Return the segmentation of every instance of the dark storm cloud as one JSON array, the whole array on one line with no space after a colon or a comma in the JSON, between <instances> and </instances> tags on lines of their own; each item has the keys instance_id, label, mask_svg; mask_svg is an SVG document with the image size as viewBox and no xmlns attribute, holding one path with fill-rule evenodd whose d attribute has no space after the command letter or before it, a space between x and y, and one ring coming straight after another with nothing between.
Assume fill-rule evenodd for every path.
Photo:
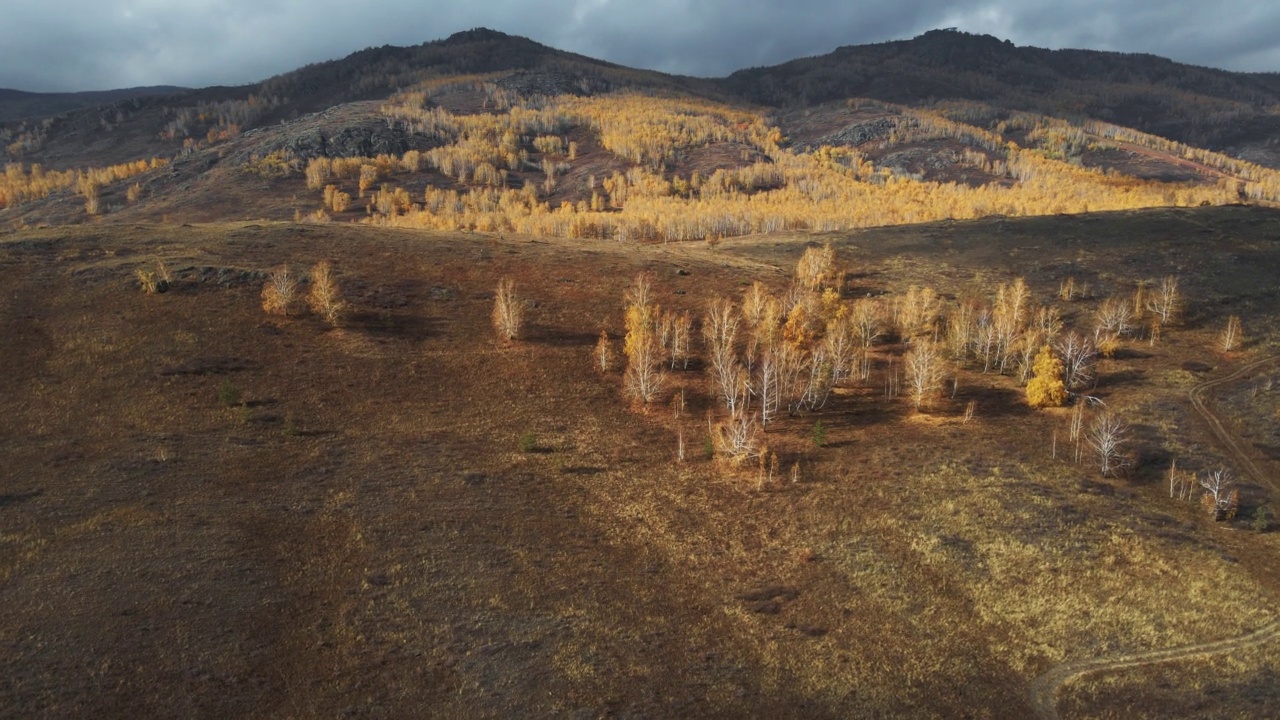
<instances>
[{"instance_id":1,"label":"dark storm cloud","mask_svg":"<svg viewBox=\"0 0 1280 720\"><path fill-rule=\"evenodd\" d=\"M992 2L925 0L854 2L847 0L628 0L492 0L488 1L384 0L374 3L324 0L8 0L0 18L0 87L53 91L109 88L156 84L196 86L248 83L312 62L340 57L360 48L383 44L412 45L481 25L526 36L552 46L632 66L699 75L721 75L742 67L775 63L796 57L825 53L838 46L907 38L932 28L952 26L1009 39L1018 44L1156 53L1184 62L1251 71L1280 71L1280 5L1249 0L1114 3L1090 0Z\"/></svg>"}]
</instances>

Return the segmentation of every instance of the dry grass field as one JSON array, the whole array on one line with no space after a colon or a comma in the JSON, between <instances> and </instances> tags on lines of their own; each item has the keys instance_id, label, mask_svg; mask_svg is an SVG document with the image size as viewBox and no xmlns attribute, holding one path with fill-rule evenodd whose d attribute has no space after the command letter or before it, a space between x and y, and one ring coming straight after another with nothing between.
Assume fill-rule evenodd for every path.
<instances>
[{"instance_id":1,"label":"dry grass field","mask_svg":"<svg viewBox=\"0 0 1280 720\"><path fill-rule=\"evenodd\" d=\"M0 717L931 717L1028 718L1031 680L1064 661L1220 640L1264 626L1280 615L1280 533L1251 530L1253 508L1275 501L1268 486L1242 477L1241 517L1216 524L1198 504L1170 499L1165 477L1171 459L1191 470L1231 463L1187 398L1193 386L1279 352L1280 212L1230 207L923 225L826 236L758 236L708 243L649 245L282 223L86 225L0 235L0 608ZM708 384L699 359L672 374L661 402L638 409L623 398L621 373L593 370L592 353L601 330L621 339L624 291L638 271L653 272L656 303L700 315L713 294L740 295L756 279L781 292L805 247L830 241L847 271L846 297L895 296L918 284L951 298L1024 276L1037 302L1049 302L1068 275L1093 287L1096 299L1175 272L1189 301L1185 322L1152 343L1134 340L1101 364L1096 397L1132 423L1134 472L1116 480L1072 459L1065 439L1071 409L1030 410L1015 377L962 370L950 395L926 414L884 394L882 373L904 350L898 342L876 346L871 380L840 387L828 406L771 424L765 440L781 461L776 476L706 458ZM1274 643L1234 654L1080 677L1060 691L1062 717L1276 716ZM336 329L310 315L268 316L259 301L265 273L285 262L300 272L329 259L351 310ZM1256 392L1266 373L1216 390L1210 402L1275 477L1275 395ZM528 303L522 339L498 344L489 321L495 286L507 276ZM173 275L168 293L142 294L134 274L162 262ZM1241 317L1247 344L1223 354L1216 340L1229 315ZM1097 299L1067 305L1064 320L1082 323Z\"/></svg>"}]
</instances>

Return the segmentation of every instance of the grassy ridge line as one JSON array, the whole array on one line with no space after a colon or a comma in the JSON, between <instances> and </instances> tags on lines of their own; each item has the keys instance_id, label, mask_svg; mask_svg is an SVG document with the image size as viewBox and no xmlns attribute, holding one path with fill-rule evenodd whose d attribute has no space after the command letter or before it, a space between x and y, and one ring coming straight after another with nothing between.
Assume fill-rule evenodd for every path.
<instances>
[{"instance_id":1,"label":"grassy ridge line","mask_svg":"<svg viewBox=\"0 0 1280 720\"><path fill-rule=\"evenodd\" d=\"M1067 662L1051 669L1034 680L1029 688L1031 705L1042 720L1059 720L1056 705L1056 692L1069 680L1088 673L1114 670L1217 654L1261 645L1280 636L1280 619L1277 619L1248 634L1216 641L1137 653ZM1280 360L1280 356L1272 356L1247 365L1224 377L1199 384L1188 392L1190 400L1231 455L1246 468L1255 480L1275 490L1276 486L1240 448L1235 438L1226 430L1221 421L1204 403L1202 395L1206 390L1235 380L1260 368Z\"/></svg>"}]
</instances>

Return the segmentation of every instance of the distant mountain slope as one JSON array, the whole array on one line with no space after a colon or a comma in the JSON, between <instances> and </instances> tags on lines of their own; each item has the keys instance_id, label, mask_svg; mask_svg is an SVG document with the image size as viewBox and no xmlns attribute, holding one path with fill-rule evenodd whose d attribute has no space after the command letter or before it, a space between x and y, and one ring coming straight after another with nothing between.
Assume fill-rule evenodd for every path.
<instances>
[{"instance_id":1,"label":"distant mountain slope","mask_svg":"<svg viewBox=\"0 0 1280 720\"><path fill-rule=\"evenodd\" d=\"M618 85L665 88L708 93L715 87L710 81L672 76L656 72L630 68L549 47L526 38L481 28L454 34L447 38L410 47L385 46L365 49L338 60L313 64L266 80L257 87L259 93L289 98L291 110L302 112L317 111L341 102L385 97L396 88L408 87L427 77L450 75L473 75L515 70L562 73L574 76L576 81L593 81L600 87Z\"/></svg>"},{"instance_id":2,"label":"distant mountain slope","mask_svg":"<svg viewBox=\"0 0 1280 720\"><path fill-rule=\"evenodd\" d=\"M106 105L122 100L141 97L179 95L190 91L185 88L170 86L149 86L114 90L64 93L38 93L0 88L0 122L40 118L80 109Z\"/></svg>"},{"instance_id":3,"label":"distant mountain slope","mask_svg":"<svg viewBox=\"0 0 1280 720\"><path fill-rule=\"evenodd\" d=\"M989 37L939 30L909 41L854 48L716 79L687 78L631 69L550 48L530 40L481 29L409 48L372 48L245 86L204 88L175 96L134 97L36 120L0 124L0 146L9 164L0 180L0 225L84 222L105 214L121 220L262 218L352 222L549 235L678 240L789 230L819 231L999 215L1015 216L1249 201L1280 203L1280 96L1275 75L1247 75L1185 66L1149 56L1018 48Z\"/></svg>"},{"instance_id":4,"label":"distant mountain slope","mask_svg":"<svg viewBox=\"0 0 1280 720\"><path fill-rule=\"evenodd\" d=\"M82 101L77 108L47 112L41 122L4 122L3 116L28 117L22 107L38 107L23 93L0 98L0 154L0 160L40 163L50 169L109 165L152 156L170 156L187 149L186 141L217 140L351 102L386 99L399 89L412 88L428 80L505 73L504 85L521 95L592 94L623 88L651 90L711 97L719 95L715 81L637 70L550 48L528 39L480 28L412 47L385 46L358 51L340 59L308 65L252 85L191 90L173 98L99 94L103 102Z\"/></svg>"},{"instance_id":5,"label":"distant mountain slope","mask_svg":"<svg viewBox=\"0 0 1280 720\"><path fill-rule=\"evenodd\" d=\"M857 96L910 105L941 99L967 99L1005 108L1070 118L1095 118L1215 150L1280 135L1280 116L1273 111L1280 103L1280 74L1250 74L1184 65L1157 56L1083 50L1053 50L1017 46L993 37L950 30L933 30L911 40L839 48L829 54L790 61L781 65L737 71L723 80L726 90L747 101L774 106L808 106Z\"/></svg>"}]
</instances>

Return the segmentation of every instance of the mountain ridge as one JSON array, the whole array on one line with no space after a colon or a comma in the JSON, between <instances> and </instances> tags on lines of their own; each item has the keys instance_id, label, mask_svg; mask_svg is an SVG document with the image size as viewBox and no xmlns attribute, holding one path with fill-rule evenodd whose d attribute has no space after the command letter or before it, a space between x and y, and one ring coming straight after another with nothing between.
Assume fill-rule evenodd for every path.
<instances>
[{"instance_id":1,"label":"mountain ridge","mask_svg":"<svg viewBox=\"0 0 1280 720\"><path fill-rule=\"evenodd\" d=\"M9 179L0 184L0 209L12 223L76 222L103 212L144 221L173 216L213 220L235 217L424 223L436 227L645 238L710 238L782 228L820 230L1005 214L1037 214L1280 199L1280 118L1267 76L1239 76L1142 56L1020 48L992 37L945 30L873 46L847 46L827 54L710 80L638 70L551 48L529 39L481 28L411 47L372 47L245 86L204 88L176 96L141 97L25 123L0 124L0 144L10 156ZM1185 88L1207 77L1200 94ZM455 217L440 208L470 208Z\"/></svg>"}]
</instances>

